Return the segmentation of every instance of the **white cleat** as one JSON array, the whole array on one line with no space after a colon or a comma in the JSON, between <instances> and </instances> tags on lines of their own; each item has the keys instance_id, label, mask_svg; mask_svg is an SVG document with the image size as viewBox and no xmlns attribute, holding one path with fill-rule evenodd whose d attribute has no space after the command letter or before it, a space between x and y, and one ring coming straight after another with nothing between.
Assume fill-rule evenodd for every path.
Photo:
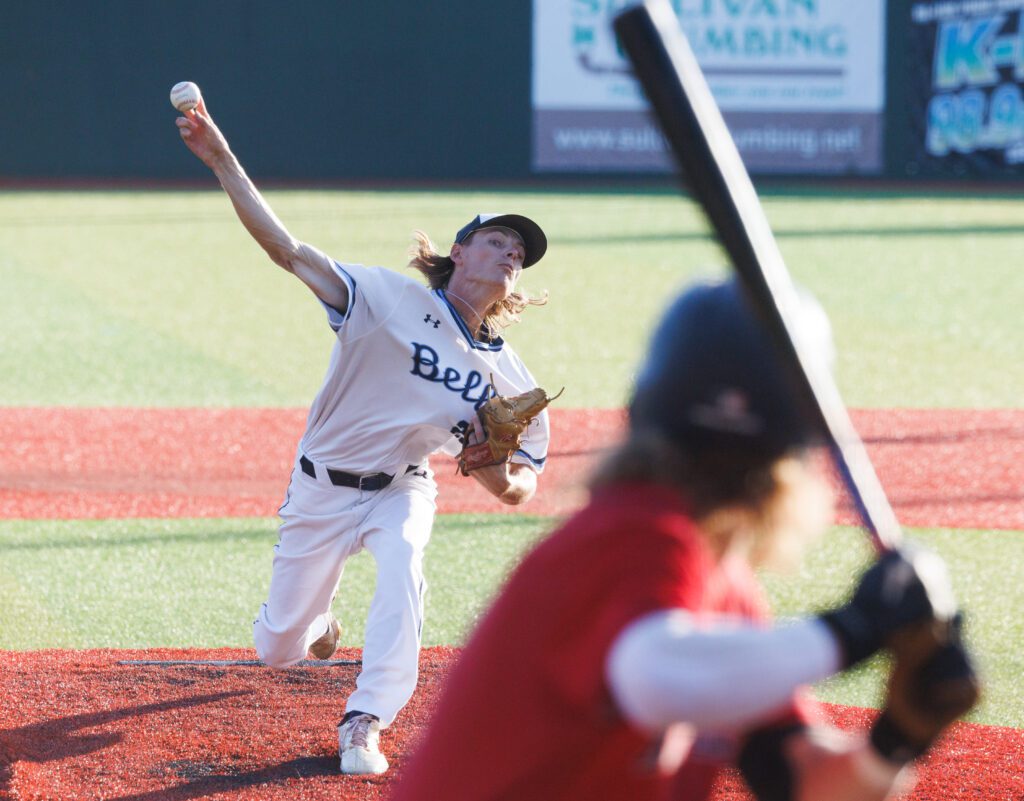
<instances>
[{"instance_id":1,"label":"white cleat","mask_svg":"<svg viewBox=\"0 0 1024 801\"><path fill-rule=\"evenodd\" d=\"M338 729L340 764L341 773L351 775L374 774L384 774L388 769L389 763L379 749L380 722L375 716L368 714L358 714L341 724Z\"/></svg>"}]
</instances>

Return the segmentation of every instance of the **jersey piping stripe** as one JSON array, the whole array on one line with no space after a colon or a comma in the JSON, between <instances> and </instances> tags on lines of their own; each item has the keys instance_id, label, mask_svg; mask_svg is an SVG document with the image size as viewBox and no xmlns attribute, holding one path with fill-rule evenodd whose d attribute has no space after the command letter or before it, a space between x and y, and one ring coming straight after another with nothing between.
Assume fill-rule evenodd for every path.
<instances>
[{"instance_id":1,"label":"jersey piping stripe","mask_svg":"<svg viewBox=\"0 0 1024 801\"><path fill-rule=\"evenodd\" d=\"M525 451L519 448L515 453L526 458L535 466L542 469L546 462L547 457L537 459L533 457Z\"/></svg>"},{"instance_id":2,"label":"jersey piping stripe","mask_svg":"<svg viewBox=\"0 0 1024 801\"><path fill-rule=\"evenodd\" d=\"M474 339L468 327L462 317L457 310L448 299L443 289L438 289L433 291L445 304L450 314L466 341L475 349L479 350L498 351L502 350L504 342L501 337L496 338L493 342L482 342Z\"/></svg>"},{"instance_id":3,"label":"jersey piping stripe","mask_svg":"<svg viewBox=\"0 0 1024 801\"><path fill-rule=\"evenodd\" d=\"M349 298L346 310L343 314L336 308L325 302L321 299L322 305L328 310L329 322L332 329L337 332L351 314L356 300L357 281L337 262L333 261L335 271L344 282L347 288Z\"/></svg>"},{"instance_id":4,"label":"jersey piping stripe","mask_svg":"<svg viewBox=\"0 0 1024 801\"><path fill-rule=\"evenodd\" d=\"M292 478L290 477L289 483L286 492L285 499L277 511L277 514L280 515L283 510L290 502L291 498Z\"/></svg>"}]
</instances>

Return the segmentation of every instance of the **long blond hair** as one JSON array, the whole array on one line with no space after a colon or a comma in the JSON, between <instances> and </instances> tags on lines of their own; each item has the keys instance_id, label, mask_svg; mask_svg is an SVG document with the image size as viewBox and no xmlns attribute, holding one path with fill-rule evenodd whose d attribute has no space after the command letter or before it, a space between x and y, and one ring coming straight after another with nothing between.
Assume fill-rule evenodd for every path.
<instances>
[{"instance_id":1,"label":"long blond hair","mask_svg":"<svg viewBox=\"0 0 1024 801\"><path fill-rule=\"evenodd\" d=\"M410 258L407 267L415 269L422 273L432 289L442 289L447 287L455 268L455 264L450 256L442 255L426 233L416 229L413 233L414 243L409 252ZM544 306L548 301L547 292L537 298L519 290L515 290L492 305L482 316L483 324L480 332L490 339L494 339L506 328L512 324L520 321L520 314L528 306ZM465 242L469 242L477 232L473 232Z\"/></svg>"},{"instance_id":2,"label":"long blond hair","mask_svg":"<svg viewBox=\"0 0 1024 801\"><path fill-rule=\"evenodd\" d=\"M753 451L721 449L689 454L655 430L633 430L625 441L598 466L589 483L592 489L621 482L649 482L669 487L681 496L690 515L714 547L716 539L731 538L741 530L747 539L747 560L751 565L787 569L794 567L808 544L822 534L834 517L833 493L821 466L814 464L814 454L795 451L770 459Z\"/></svg>"}]
</instances>

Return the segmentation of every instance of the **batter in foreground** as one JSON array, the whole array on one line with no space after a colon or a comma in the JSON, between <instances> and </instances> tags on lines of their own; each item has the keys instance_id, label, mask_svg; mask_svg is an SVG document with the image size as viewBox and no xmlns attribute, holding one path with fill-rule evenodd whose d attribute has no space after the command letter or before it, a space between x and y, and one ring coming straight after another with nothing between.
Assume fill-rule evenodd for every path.
<instances>
[{"instance_id":1,"label":"batter in foreground","mask_svg":"<svg viewBox=\"0 0 1024 801\"><path fill-rule=\"evenodd\" d=\"M217 176L244 226L275 263L305 283L319 299L336 339L325 381L310 410L280 515L282 520L268 596L253 626L258 657L275 668L293 665L308 655L324 660L335 652L341 630L330 609L347 559L365 547L375 557L376 588L367 619L362 669L338 730L341 771L350 774L385 773L389 764L379 747L379 730L390 725L411 696L416 684L426 585L421 564L435 513L436 486L427 458L438 450L460 458L461 469L506 504L520 504L532 498L547 455L549 434L545 395L500 333L529 305L546 302L515 291L519 274L542 258L548 244L540 227L528 218L511 214L479 214L456 233L449 255L441 255L421 231L410 264L422 273L428 285L390 270L338 262L290 235L249 179L201 101L175 121L185 145Z\"/></svg>"},{"instance_id":2,"label":"batter in foreground","mask_svg":"<svg viewBox=\"0 0 1024 801\"><path fill-rule=\"evenodd\" d=\"M884 555L864 573L848 604L782 625L771 625L754 567L783 559L826 528L832 516L831 487L813 447L821 432L801 409L763 330L735 282L692 287L670 307L655 336L631 402L628 439L593 479L591 503L525 557L473 635L449 679L431 724L398 782L392 801L554 801L706 800L722 767L736 765L759 801L879 801L911 785L910 763L927 751L946 726L974 704L979 690L959 633L959 617L942 561L932 554L909 548ZM883 648L894 656L883 713L869 732L843 737L823 724L802 686L850 668ZM828 322L819 307L808 305L804 319L807 338L830 350Z\"/></svg>"}]
</instances>

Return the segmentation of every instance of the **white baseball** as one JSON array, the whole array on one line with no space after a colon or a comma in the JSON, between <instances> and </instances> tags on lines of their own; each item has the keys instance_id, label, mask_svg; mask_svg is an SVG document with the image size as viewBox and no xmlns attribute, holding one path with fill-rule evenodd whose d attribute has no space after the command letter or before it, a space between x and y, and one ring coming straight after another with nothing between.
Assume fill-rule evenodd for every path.
<instances>
[{"instance_id":1,"label":"white baseball","mask_svg":"<svg viewBox=\"0 0 1024 801\"><path fill-rule=\"evenodd\" d=\"M186 112L195 108L199 103L201 99L201 93L199 88L195 83L186 81L175 84L172 88L170 94L170 102L179 112Z\"/></svg>"}]
</instances>

